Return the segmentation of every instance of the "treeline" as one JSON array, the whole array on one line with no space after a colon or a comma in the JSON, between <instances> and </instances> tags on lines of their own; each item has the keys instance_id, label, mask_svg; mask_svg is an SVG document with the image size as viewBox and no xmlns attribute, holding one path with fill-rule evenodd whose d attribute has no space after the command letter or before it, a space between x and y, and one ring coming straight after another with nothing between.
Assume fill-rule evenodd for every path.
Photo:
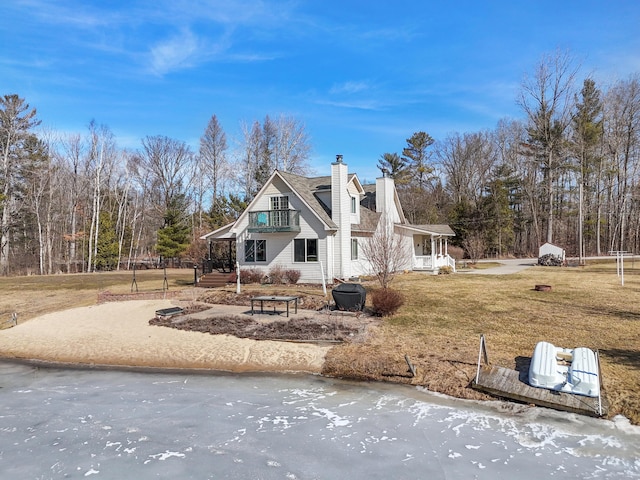
<instances>
[{"instance_id":1,"label":"treeline","mask_svg":"<svg viewBox=\"0 0 640 480\"><path fill-rule=\"evenodd\" d=\"M450 223L457 235L454 241L464 248L468 257L537 255L538 248L544 241L562 245L570 256L600 255L615 251L638 252L640 245L639 173L640 161L640 78L636 75L606 87L597 84L591 77L577 83L578 71L567 54L557 54L543 59L531 75L523 83L517 100L524 118L501 120L494 131L454 133L437 142L424 132L418 132L409 138L401 153L384 153L377 165L395 178L407 217L413 224Z\"/></svg>"},{"instance_id":2,"label":"treeline","mask_svg":"<svg viewBox=\"0 0 640 480\"><path fill-rule=\"evenodd\" d=\"M215 114L204 129L197 152L184 142L162 136L146 136L137 150L119 148L109 128L92 121L84 134L61 135L40 128L36 110L16 94L0 97L0 274L75 272L128 268L134 259L150 263L183 257L197 261L206 253L199 236L238 217L275 168L299 174L309 173L310 140L304 125L294 118L282 116L242 125L232 148ZM471 259L489 255L535 255L540 244L550 242L562 245L570 256L599 255L614 250L639 251L640 233L638 174L640 165L640 80L637 75L604 87L590 77L578 82L578 72L568 55L558 54L544 58L523 83L517 99L523 118L501 120L493 131L454 133L437 141L424 131L412 134L399 152L382 154L377 166L395 178L407 218L412 224L449 223L458 234L455 239Z\"/></svg>"},{"instance_id":3,"label":"treeline","mask_svg":"<svg viewBox=\"0 0 640 480\"><path fill-rule=\"evenodd\" d=\"M187 258L198 263L204 256L206 248L199 239L201 235L236 218L275 168L301 174L307 173L310 144L304 125L295 119L283 116L242 126L242 137L233 151L229 148L226 135L214 114L201 136L199 150L195 153L185 142L162 136L149 136L142 139L140 148L134 151L119 148L109 128L92 121L84 134L60 135L55 132L35 129L40 123L35 109L17 95L11 93L0 98L0 144L2 159L0 174L0 269L1 275L37 273L76 272L130 268L132 261L157 266Z\"/></svg>"}]
</instances>

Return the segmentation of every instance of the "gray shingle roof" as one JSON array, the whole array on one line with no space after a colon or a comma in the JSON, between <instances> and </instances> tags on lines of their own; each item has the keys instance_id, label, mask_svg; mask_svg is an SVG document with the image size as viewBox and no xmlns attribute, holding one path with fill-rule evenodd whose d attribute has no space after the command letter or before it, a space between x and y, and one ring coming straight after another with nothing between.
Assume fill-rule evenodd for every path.
<instances>
[{"instance_id":1,"label":"gray shingle roof","mask_svg":"<svg viewBox=\"0 0 640 480\"><path fill-rule=\"evenodd\" d=\"M331 218L331 210L316 196L320 192L326 192L331 190L331 176L311 177L306 177L286 172L279 173L301 199L331 228L338 228ZM362 185L365 195L360 202L361 223L352 225L352 232L373 232L382 214L376 212L376 184ZM405 225L408 227L431 234L453 236L454 232L449 225ZM349 174L348 181L352 179L354 174Z\"/></svg>"},{"instance_id":2,"label":"gray shingle roof","mask_svg":"<svg viewBox=\"0 0 640 480\"><path fill-rule=\"evenodd\" d=\"M455 236L455 232L454 232L449 225L443 224L427 224L423 225L409 225L416 229L423 230L429 233L432 233L442 235Z\"/></svg>"},{"instance_id":3,"label":"gray shingle roof","mask_svg":"<svg viewBox=\"0 0 640 480\"><path fill-rule=\"evenodd\" d=\"M315 212L317 216L331 228L338 228L331 218L331 210L315 195L320 191L331 191L331 176L313 177L310 178L286 172L278 172L282 177L292 188L297 195Z\"/></svg>"}]
</instances>

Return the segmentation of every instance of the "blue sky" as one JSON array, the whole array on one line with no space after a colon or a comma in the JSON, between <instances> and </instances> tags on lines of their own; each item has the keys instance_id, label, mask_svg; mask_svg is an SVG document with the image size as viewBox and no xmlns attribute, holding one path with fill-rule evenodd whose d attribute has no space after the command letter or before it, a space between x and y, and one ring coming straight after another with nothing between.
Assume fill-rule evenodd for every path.
<instances>
[{"instance_id":1,"label":"blue sky","mask_svg":"<svg viewBox=\"0 0 640 480\"><path fill-rule=\"evenodd\" d=\"M515 100L525 74L532 72L544 54L567 50L581 65L580 79L591 74L602 86L640 71L640 4L637 0L437 1L257 1L137 0L109 1L61 0L4 0L0 9L0 94L17 93L37 109L44 126L63 132L84 132L91 118L110 127L122 147L139 148L141 139L148 135L162 135L185 141L195 149L210 117L216 114L233 146L242 122L262 121L265 116L293 116L305 124L313 145L311 165L318 174L327 174L336 153L342 153L349 168L366 181L377 177L376 161L384 152L400 152L413 132L423 130L439 141L451 133L493 129L501 118L522 118Z\"/></svg>"}]
</instances>

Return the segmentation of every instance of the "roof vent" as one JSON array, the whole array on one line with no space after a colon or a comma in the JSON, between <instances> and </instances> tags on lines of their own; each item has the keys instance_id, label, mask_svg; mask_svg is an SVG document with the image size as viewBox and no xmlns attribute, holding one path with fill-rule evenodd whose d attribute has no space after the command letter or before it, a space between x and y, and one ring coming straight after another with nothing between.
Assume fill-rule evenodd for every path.
<instances>
[{"instance_id":1,"label":"roof vent","mask_svg":"<svg viewBox=\"0 0 640 480\"><path fill-rule=\"evenodd\" d=\"M341 154L337 154L336 157L336 162L339 163L343 163L343 155Z\"/></svg>"}]
</instances>

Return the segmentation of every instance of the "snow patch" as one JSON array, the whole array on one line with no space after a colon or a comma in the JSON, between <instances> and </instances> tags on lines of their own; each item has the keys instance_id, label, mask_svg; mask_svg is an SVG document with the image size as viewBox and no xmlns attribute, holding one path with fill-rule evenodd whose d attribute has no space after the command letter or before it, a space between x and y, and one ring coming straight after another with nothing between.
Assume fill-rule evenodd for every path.
<instances>
[{"instance_id":1,"label":"snow patch","mask_svg":"<svg viewBox=\"0 0 640 480\"><path fill-rule=\"evenodd\" d=\"M172 457L184 458L186 455L182 453L178 452L174 452L167 450L167 451L157 454L153 454L149 455L149 457L162 461Z\"/></svg>"}]
</instances>

